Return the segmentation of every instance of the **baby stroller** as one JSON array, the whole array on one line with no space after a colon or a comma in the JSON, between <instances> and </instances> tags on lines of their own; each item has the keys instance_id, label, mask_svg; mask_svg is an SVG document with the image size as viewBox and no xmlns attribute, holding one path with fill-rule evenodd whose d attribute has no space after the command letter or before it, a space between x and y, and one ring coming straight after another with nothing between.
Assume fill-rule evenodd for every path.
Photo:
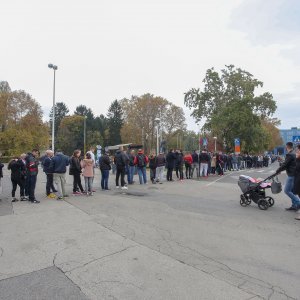
<instances>
[{"instance_id":1,"label":"baby stroller","mask_svg":"<svg viewBox=\"0 0 300 300\"><path fill-rule=\"evenodd\" d=\"M252 201L258 205L259 209L263 210L267 210L268 208L273 206L275 202L273 198L269 196L266 196L265 190L270 187L273 194L280 193L282 189L281 184L278 179L274 180L274 177L278 174L274 174L269 177L263 180L257 180L251 177L243 175L240 175L239 179L238 184L241 189L243 193L240 197L240 205L244 207L250 205ZM272 183L266 182L272 178Z\"/></svg>"}]
</instances>

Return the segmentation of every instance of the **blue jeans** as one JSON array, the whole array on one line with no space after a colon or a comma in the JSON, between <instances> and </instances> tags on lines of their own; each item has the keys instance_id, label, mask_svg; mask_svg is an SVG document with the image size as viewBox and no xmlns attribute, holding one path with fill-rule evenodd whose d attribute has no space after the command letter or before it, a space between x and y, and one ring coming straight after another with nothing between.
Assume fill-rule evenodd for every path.
<instances>
[{"instance_id":1,"label":"blue jeans","mask_svg":"<svg viewBox=\"0 0 300 300\"><path fill-rule=\"evenodd\" d=\"M35 199L35 190L37 178L37 175L27 175L26 179L25 188L25 195L28 196L30 201L34 201Z\"/></svg>"},{"instance_id":2,"label":"blue jeans","mask_svg":"<svg viewBox=\"0 0 300 300\"><path fill-rule=\"evenodd\" d=\"M140 184L145 184L147 183L146 172L146 167L139 167L137 168L139 179Z\"/></svg>"},{"instance_id":3,"label":"blue jeans","mask_svg":"<svg viewBox=\"0 0 300 300\"><path fill-rule=\"evenodd\" d=\"M296 207L300 206L300 201L299 197L292 192L293 191L294 183L294 176L288 176L286 180L284 191L287 196L292 200L292 206L295 207Z\"/></svg>"},{"instance_id":4,"label":"blue jeans","mask_svg":"<svg viewBox=\"0 0 300 300\"><path fill-rule=\"evenodd\" d=\"M107 191L108 187L109 171L110 170L101 170L101 187L102 189L106 189Z\"/></svg>"},{"instance_id":5,"label":"blue jeans","mask_svg":"<svg viewBox=\"0 0 300 300\"><path fill-rule=\"evenodd\" d=\"M135 166L129 166L128 169L128 184L132 184L133 183L133 179L135 171Z\"/></svg>"}]
</instances>

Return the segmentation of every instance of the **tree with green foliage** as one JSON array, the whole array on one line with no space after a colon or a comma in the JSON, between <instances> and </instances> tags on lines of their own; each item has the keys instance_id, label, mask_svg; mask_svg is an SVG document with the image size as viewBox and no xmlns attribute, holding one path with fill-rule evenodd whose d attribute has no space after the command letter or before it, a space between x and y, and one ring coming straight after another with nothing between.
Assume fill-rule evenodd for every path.
<instances>
[{"instance_id":1,"label":"tree with green foliage","mask_svg":"<svg viewBox=\"0 0 300 300\"><path fill-rule=\"evenodd\" d=\"M107 118L108 120L108 130L109 132L108 143L112 145L120 144L122 142L121 137L121 130L124 123L122 106L118 100L114 100L111 104L108 110Z\"/></svg>"},{"instance_id":2,"label":"tree with green foliage","mask_svg":"<svg viewBox=\"0 0 300 300\"><path fill-rule=\"evenodd\" d=\"M69 112L69 110L65 103L63 102L57 102L55 105L55 124L54 122L55 128L55 141L57 136L57 135L60 124L63 118L67 116ZM52 130L52 123L53 109L52 107L49 115L50 119L50 127Z\"/></svg>"},{"instance_id":3,"label":"tree with green foliage","mask_svg":"<svg viewBox=\"0 0 300 300\"><path fill-rule=\"evenodd\" d=\"M207 71L204 80L204 90L194 88L185 93L184 101L186 106L193 110L191 115L199 122L204 119L205 123L203 128L214 136L218 136L218 140L222 140L228 151L233 151L234 147L234 138L239 137L241 140L243 150L257 152L267 149L269 141L268 134L262 124L262 119L267 118L273 115L277 107L272 95L267 92L257 96L255 91L259 88L263 87L263 83L255 78L250 73L239 68L229 65L219 73L212 68Z\"/></svg>"}]
</instances>

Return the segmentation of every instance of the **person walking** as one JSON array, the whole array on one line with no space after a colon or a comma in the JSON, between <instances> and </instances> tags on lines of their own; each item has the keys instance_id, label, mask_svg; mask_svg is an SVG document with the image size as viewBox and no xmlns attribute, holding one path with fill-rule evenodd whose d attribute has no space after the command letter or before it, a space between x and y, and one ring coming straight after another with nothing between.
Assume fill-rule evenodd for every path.
<instances>
[{"instance_id":1,"label":"person walking","mask_svg":"<svg viewBox=\"0 0 300 300\"><path fill-rule=\"evenodd\" d=\"M159 182L161 185L163 180L163 175L166 164L166 160L165 156L163 152L161 152L157 157L156 164L157 162L156 175L156 182Z\"/></svg>"},{"instance_id":2,"label":"person walking","mask_svg":"<svg viewBox=\"0 0 300 300\"><path fill-rule=\"evenodd\" d=\"M86 193L85 192L82 186L81 179L81 173L82 173L80 161L81 150L78 150L78 149L74 151L72 156L70 160L69 175L73 175L73 195L80 195L84 193Z\"/></svg>"},{"instance_id":3,"label":"person walking","mask_svg":"<svg viewBox=\"0 0 300 300\"><path fill-rule=\"evenodd\" d=\"M46 175L46 192L47 198L53 199L51 198L56 198L56 196L54 193L58 192L57 191L54 186L53 181L53 172L50 167L52 158L54 153L53 152L52 150L47 150L45 156L43 160L43 170Z\"/></svg>"},{"instance_id":4,"label":"person walking","mask_svg":"<svg viewBox=\"0 0 300 300\"><path fill-rule=\"evenodd\" d=\"M38 156L39 151L37 149L33 149L31 153L28 153L25 160L26 164L26 175L25 190L25 194L26 200L28 200L32 203L40 203L40 201L35 198L35 190L38 172L38 167L39 163L37 158Z\"/></svg>"},{"instance_id":5,"label":"person walking","mask_svg":"<svg viewBox=\"0 0 300 300\"><path fill-rule=\"evenodd\" d=\"M84 158L80 163L82 170L82 174L84 177L85 183L85 187L86 195L88 196L92 196L93 194L93 186L94 168L94 162L92 158L91 153L87 152L85 156L85 160Z\"/></svg>"},{"instance_id":6,"label":"person walking","mask_svg":"<svg viewBox=\"0 0 300 300\"><path fill-rule=\"evenodd\" d=\"M109 175L110 169L111 171L111 166L110 162L109 153L106 152L105 154L100 157L99 161L99 165L101 173L101 186L102 190L109 190L108 185Z\"/></svg>"},{"instance_id":7,"label":"person walking","mask_svg":"<svg viewBox=\"0 0 300 300\"><path fill-rule=\"evenodd\" d=\"M294 188L293 193L299 196L300 198L300 145L298 145L296 151L296 165L294 181ZM294 218L297 220L300 220L300 214Z\"/></svg>"},{"instance_id":8,"label":"person walking","mask_svg":"<svg viewBox=\"0 0 300 300\"><path fill-rule=\"evenodd\" d=\"M186 177L187 179L191 179L192 177L192 165L193 161L192 157L190 153L186 153L184 157L185 166L186 172Z\"/></svg>"},{"instance_id":9,"label":"person walking","mask_svg":"<svg viewBox=\"0 0 300 300\"><path fill-rule=\"evenodd\" d=\"M284 191L287 196L291 199L292 203L291 207L285 209L288 211L298 211L300 208L300 200L299 196L294 194L293 192L294 188L294 184L296 168L296 156L293 150L293 144L292 142L288 142L287 144L286 142L286 147L287 153L284 161L281 165L276 171L276 174L278 174L285 170L286 170L287 175L287 179L286 179Z\"/></svg>"},{"instance_id":10,"label":"person walking","mask_svg":"<svg viewBox=\"0 0 300 300\"><path fill-rule=\"evenodd\" d=\"M125 173L126 161L127 159L123 151L123 147L120 147L118 151L117 149L115 156L114 157L114 162L116 166L116 188L119 188L119 178L121 182L121 189L128 189L125 185L125 179L124 181Z\"/></svg>"},{"instance_id":11,"label":"person walking","mask_svg":"<svg viewBox=\"0 0 300 300\"><path fill-rule=\"evenodd\" d=\"M145 155L144 154L142 149L139 149L137 154L134 160L134 164L137 166L137 170L140 184L147 184L147 178L146 171L146 167L149 161L147 156Z\"/></svg>"},{"instance_id":12,"label":"person walking","mask_svg":"<svg viewBox=\"0 0 300 300\"><path fill-rule=\"evenodd\" d=\"M170 149L169 152L166 157L167 167L167 181L174 181L172 177L174 168L175 166L176 159L176 155L174 149Z\"/></svg>"},{"instance_id":13,"label":"person walking","mask_svg":"<svg viewBox=\"0 0 300 300\"><path fill-rule=\"evenodd\" d=\"M25 178L26 169L25 166L21 160L17 158L13 158L9 163L8 166L8 170L11 170L12 193L12 202L15 202L19 200L15 197L17 186L19 186L20 190L20 200L23 201L25 197L24 190L25 189L24 182L23 178Z\"/></svg>"},{"instance_id":14,"label":"person walking","mask_svg":"<svg viewBox=\"0 0 300 300\"><path fill-rule=\"evenodd\" d=\"M50 167L53 172L53 178L56 185L58 191L58 195L57 200L62 200L66 197L68 197L65 190L66 178L66 173L67 167L69 164L69 158L65 155L63 154L61 150L57 150L56 154L55 154L51 160L51 162Z\"/></svg>"}]
</instances>

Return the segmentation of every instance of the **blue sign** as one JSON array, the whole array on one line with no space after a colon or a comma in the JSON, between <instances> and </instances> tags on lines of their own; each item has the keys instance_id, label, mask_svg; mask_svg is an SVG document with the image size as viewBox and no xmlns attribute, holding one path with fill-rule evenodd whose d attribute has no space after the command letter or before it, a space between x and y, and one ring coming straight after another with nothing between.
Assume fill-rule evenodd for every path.
<instances>
[{"instance_id":1,"label":"blue sign","mask_svg":"<svg viewBox=\"0 0 300 300\"><path fill-rule=\"evenodd\" d=\"M239 138L235 138L234 140L235 146L240 146L240 139Z\"/></svg>"},{"instance_id":2,"label":"blue sign","mask_svg":"<svg viewBox=\"0 0 300 300\"><path fill-rule=\"evenodd\" d=\"M208 143L207 138L203 138L202 142L203 146L207 146Z\"/></svg>"},{"instance_id":3,"label":"blue sign","mask_svg":"<svg viewBox=\"0 0 300 300\"><path fill-rule=\"evenodd\" d=\"M293 136L293 143L300 143L300 136Z\"/></svg>"}]
</instances>

